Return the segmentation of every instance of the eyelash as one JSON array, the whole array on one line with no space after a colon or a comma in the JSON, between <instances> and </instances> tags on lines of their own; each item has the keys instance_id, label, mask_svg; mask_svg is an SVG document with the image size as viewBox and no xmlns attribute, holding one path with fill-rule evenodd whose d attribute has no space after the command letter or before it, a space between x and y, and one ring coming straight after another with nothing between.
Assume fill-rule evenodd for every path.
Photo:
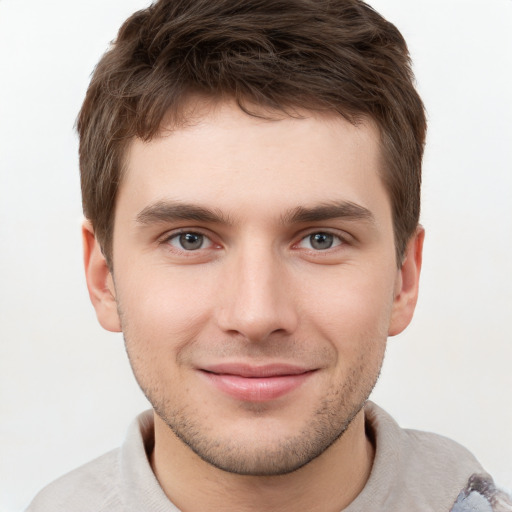
<instances>
[{"instance_id":1,"label":"eyelash","mask_svg":"<svg viewBox=\"0 0 512 512\"><path fill-rule=\"evenodd\" d=\"M182 229L178 231L168 234L159 243L164 244L172 250L187 254L191 256L199 254L203 250L210 249L216 245L211 236L199 230L191 229ZM329 253L331 249L335 249L348 243L346 237L338 233L334 233L328 230L314 230L302 236L299 241L293 244L292 248L297 249L301 249L300 245L310 240L310 247L301 247L308 251L319 255L323 253ZM188 249L184 248L182 243L178 242L181 247L176 246L171 242L184 235L191 235L203 238L200 246L194 249ZM316 235L322 235L328 237L332 237L332 245L323 249L312 247L312 237ZM205 242L209 245L206 247L202 247Z\"/></svg>"},{"instance_id":2,"label":"eyelash","mask_svg":"<svg viewBox=\"0 0 512 512\"><path fill-rule=\"evenodd\" d=\"M206 249L210 248L216 244L212 241L212 237L204 233L199 230L195 230L191 229L189 230L183 229L176 232L166 235L161 241L161 243L172 247L172 249L183 253L189 253L191 254L199 252L202 249ZM199 237L202 237L203 241L208 243L208 247L199 247L196 249L190 249L188 250L183 247L177 247L172 244L172 240L177 240L184 235L191 235Z\"/></svg>"},{"instance_id":3,"label":"eyelash","mask_svg":"<svg viewBox=\"0 0 512 512\"><path fill-rule=\"evenodd\" d=\"M318 253L326 252L347 243L346 238L341 235L337 233L334 233L328 230L316 230L310 232L301 238L294 246L295 248L304 242L310 241L310 245L312 245L312 237L320 235L330 237L332 238L332 245L323 249L311 247L305 249L313 252Z\"/></svg>"}]
</instances>

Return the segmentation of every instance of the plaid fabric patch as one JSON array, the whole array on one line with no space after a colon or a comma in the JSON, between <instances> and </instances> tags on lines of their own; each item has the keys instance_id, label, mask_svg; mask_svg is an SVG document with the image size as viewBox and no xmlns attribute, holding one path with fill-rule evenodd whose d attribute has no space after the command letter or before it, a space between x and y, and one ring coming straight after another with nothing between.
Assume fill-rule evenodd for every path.
<instances>
[{"instance_id":1,"label":"plaid fabric patch","mask_svg":"<svg viewBox=\"0 0 512 512\"><path fill-rule=\"evenodd\" d=\"M450 512L512 512L512 498L496 487L492 479L487 478L480 475L472 475L468 481L466 486L459 495Z\"/></svg>"}]
</instances>

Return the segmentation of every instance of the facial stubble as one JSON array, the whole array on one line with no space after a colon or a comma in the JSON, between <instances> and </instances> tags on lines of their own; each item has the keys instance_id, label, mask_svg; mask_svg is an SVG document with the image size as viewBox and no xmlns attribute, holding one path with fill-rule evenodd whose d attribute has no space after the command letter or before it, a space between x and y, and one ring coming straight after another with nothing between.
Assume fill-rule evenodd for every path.
<instances>
[{"instance_id":1,"label":"facial stubble","mask_svg":"<svg viewBox=\"0 0 512 512\"><path fill-rule=\"evenodd\" d=\"M222 437L213 437L210 422L216 420L206 417L197 406L189 403L176 404L171 394L172 390L162 389L164 384L146 376L151 376L148 354L143 358L137 357L131 349L131 341L124 328L125 345L132 369L141 389L157 414L176 437L205 462L221 470L238 475L265 476L274 476L287 474L297 470L319 457L342 437L365 404L378 379L384 355L384 349L378 354L361 353L357 364L350 368L339 386L330 390L297 433L269 441L265 439L265 435L238 440L228 432ZM256 422L268 412L264 405L254 404L243 411L245 415L249 408ZM377 344L367 341L369 351L379 350Z\"/></svg>"}]
</instances>

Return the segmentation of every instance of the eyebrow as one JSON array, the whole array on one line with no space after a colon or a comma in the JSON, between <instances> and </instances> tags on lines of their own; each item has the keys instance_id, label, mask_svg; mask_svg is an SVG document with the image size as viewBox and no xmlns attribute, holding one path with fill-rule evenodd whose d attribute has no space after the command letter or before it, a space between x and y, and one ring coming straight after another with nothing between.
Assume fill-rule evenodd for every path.
<instances>
[{"instance_id":1,"label":"eyebrow","mask_svg":"<svg viewBox=\"0 0 512 512\"><path fill-rule=\"evenodd\" d=\"M136 217L137 223L145 225L164 222L171 222L180 220L197 222L230 225L234 222L220 211L188 203L169 201L158 201L144 208ZM298 206L281 216L281 223L287 225L321 221L335 219L345 219L353 221L360 220L374 222L374 217L371 211L361 205L348 201L319 204L313 207Z\"/></svg>"},{"instance_id":2,"label":"eyebrow","mask_svg":"<svg viewBox=\"0 0 512 512\"><path fill-rule=\"evenodd\" d=\"M295 224L313 222L336 219L345 219L353 221L363 220L371 223L375 222L374 216L371 211L364 207L355 203L348 201L337 202L321 204L310 208L299 206L283 216L282 220L284 224Z\"/></svg>"},{"instance_id":3,"label":"eyebrow","mask_svg":"<svg viewBox=\"0 0 512 512\"><path fill-rule=\"evenodd\" d=\"M136 217L137 224L149 224L161 222L169 222L181 220L210 223L231 224L230 219L226 217L219 211L214 210L197 205L179 202L159 201L144 208Z\"/></svg>"}]
</instances>

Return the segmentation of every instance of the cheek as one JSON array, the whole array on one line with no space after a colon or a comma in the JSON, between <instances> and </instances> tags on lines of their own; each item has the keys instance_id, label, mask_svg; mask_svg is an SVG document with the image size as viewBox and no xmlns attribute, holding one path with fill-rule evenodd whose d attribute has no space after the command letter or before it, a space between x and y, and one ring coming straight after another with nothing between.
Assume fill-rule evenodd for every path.
<instances>
[{"instance_id":1,"label":"cheek","mask_svg":"<svg viewBox=\"0 0 512 512\"><path fill-rule=\"evenodd\" d=\"M168 395L165 390L171 389L183 379L182 370L178 363L180 355L195 337L200 329L200 318L196 318L198 310L177 297L173 299L159 293L140 295L130 294L124 295L120 293L119 309L126 351L136 379L150 401L161 400Z\"/></svg>"},{"instance_id":2,"label":"cheek","mask_svg":"<svg viewBox=\"0 0 512 512\"><path fill-rule=\"evenodd\" d=\"M189 328L196 323L209 312L215 296L211 277L192 266L175 269L161 265L150 264L146 266L132 267L123 277L116 289L119 293L118 301L129 318L131 323L136 322L162 328L167 327L178 331Z\"/></svg>"},{"instance_id":3,"label":"cheek","mask_svg":"<svg viewBox=\"0 0 512 512\"><path fill-rule=\"evenodd\" d=\"M311 328L323 334L343 350L356 352L363 347L380 340L386 340L390 320L393 301L394 280L390 278L394 272L371 272L367 269L341 269L324 279L316 279L313 285L307 287L307 293L303 293L300 305L302 319L308 319L312 323Z\"/></svg>"}]
</instances>

